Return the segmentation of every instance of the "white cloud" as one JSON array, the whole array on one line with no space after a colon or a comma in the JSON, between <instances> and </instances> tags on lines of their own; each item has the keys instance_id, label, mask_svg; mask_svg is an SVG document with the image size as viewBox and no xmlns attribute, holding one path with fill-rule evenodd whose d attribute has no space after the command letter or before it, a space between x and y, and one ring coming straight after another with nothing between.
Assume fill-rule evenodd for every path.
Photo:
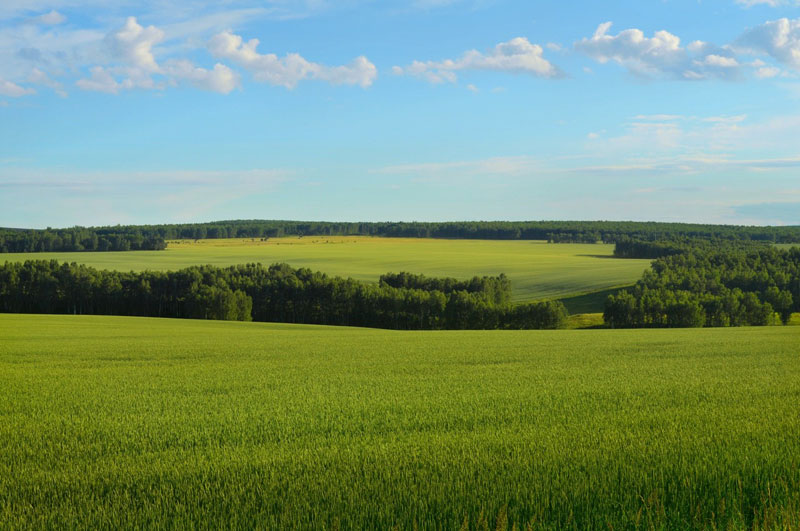
<instances>
[{"instance_id":1,"label":"white cloud","mask_svg":"<svg viewBox=\"0 0 800 531\"><path fill-rule=\"evenodd\" d=\"M121 90L134 88L133 82L129 79L122 82L117 82L111 74L107 70L100 66L95 66L90 69L91 75L89 79L84 78L76 81L75 85L84 90L103 92L112 94L116 94Z\"/></svg>"},{"instance_id":2,"label":"white cloud","mask_svg":"<svg viewBox=\"0 0 800 531\"><path fill-rule=\"evenodd\" d=\"M175 60L167 63L164 67L165 72L177 80L185 80L199 88L225 94L229 93L239 86L240 82L240 78L238 74L225 65L218 63L210 70L195 66L193 63L187 60Z\"/></svg>"},{"instance_id":3,"label":"white cloud","mask_svg":"<svg viewBox=\"0 0 800 531\"><path fill-rule=\"evenodd\" d=\"M559 78L564 76L563 72L549 61L543 57L543 50L541 46L530 43L525 37L517 37L507 42L499 43L485 54L475 50L466 51L459 59L448 59L441 61L415 61L407 67L394 66L392 71L397 75L409 75L422 78L432 83L455 82L457 78L456 71L494 71L530 74L541 78Z\"/></svg>"},{"instance_id":4,"label":"white cloud","mask_svg":"<svg viewBox=\"0 0 800 531\"><path fill-rule=\"evenodd\" d=\"M9 79L23 79L35 65L33 82L61 90L49 76L63 76L67 73L84 70L85 74L73 83L81 89L115 94L135 88L159 90L182 84L226 94L240 86L240 75L221 61L210 67L198 65L181 56L189 50L207 46L207 37L200 36L218 28L220 21L241 21L243 17L263 14L264 8L225 11L220 17L203 16L163 27L144 26L134 17L127 17L121 27L115 28L105 34L95 31L79 33L68 27L61 30L43 30L33 25L5 35L0 30L0 65L7 57L13 59L15 72ZM346 65L332 66L309 62L295 53L280 59L273 55L259 55L255 49L257 40L242 44L241 38L224 31L212 39L212 51L237 61L253 71L255 79L291 87L303 79L316 79L335 84L370 86L377 76L377 68L363 56ZM8 85L5 92L21 92ZM11 56L2 50L16 48Z\"/></svg>"},{"instance_id":5,"label":"white cloud","mask_svg":"<svg viewBox=\"0 0 800 531\"><path fill-rule=\"evenodd\" d=\"M768 55L782 64L796 70L800 70L800 18L792 20L785 18L767 22L758 26L747 32L736 41L735 46L743 52L759 55Z\"/></svg>"},{"instance_id":6,"label":"white cloud","mask_svg":"<svg viewBox=\"0 0 800 531\"><path fill-rule=\"evenodd\" d=\"M778 76L781 72L780 68L774 67L760 67L755 72L756 77L763 79L767 79L772 78Z\"/></svg>"},{"instance_id":7,"label":"white cloud","mask_svg":"<svg viewBox=\"0 0 800 531\"><path fill-rule=\"evenodd\" d=\"M60 13L55 10L51 10L50 12L40 15L29 20L29 22L34 24L51 25L58 25L63 23L66 21L66 17Z\"/></svg>"},{"instance_id":8,"label":"white cloud","mask_svg":"<svg viewBox=\"0 0 800 531\"><path fill-rule=\"evenodd\" d=\"M147 72L160 72L152 52L152 47L164 39L164 32L152 25L145 28L138 23L135 17L128 17L123 27L108 36L107 41L114 55L131 66Z\"/></svg>"},{"instance_id":9,"label":"white cloud","mask_svg":"<svg viewBox=\"0 0 800 531\"><path fill-rule=\"evenodd\" d=\"M163 88L164 84L155 81L152 75L163 73L153 54L152 47L164 39L164 32L152 25L145 28L138 23L136 17L128 17L122 27L108 34L103 41L111 55L114 65L107 67L96 65L90 69L91 75L90 79L81 79L76 82L76 86L85 90L90 90L117 94L120 90L137 88L152 89ZM113 75L121 76L122 80L118 81Z\"/></svg>"},{"instance_id":10,"label":"white cloud","mask_svg":"<svg viewBox=\"0 0 800 531\"><path fill-rule=\"evenodd\" d=\"M607 33L613 23L607 22L599 25L593 36L575 43L575 49L594 59L600 63L615 62L625 67L631 73L645 77L663 77L686 80L700 80L712 78L730 78L737 75L739 65L732 51L726 48L720 48L701 41L695 41L683 48L679 37L667 31L657 31L648 39L640 29L626 29L614 36Z\"/></svg>"},{"instance_id":11,"label":"white cloud","mask_svg":"<svg viewBox=\"0 0 800 531\"><path fill-rule=\"evenodd\" d=\"M524 156L516 157L496 157L478 160L404 164L388 166L372 170L372 173L395 175L405 175L413 178L417 181L434 180L444 177L450 177L457 178L465 176L519 176L530 172L540 166L540 162L533 158Z\"/></svg>"},{"instance_id":12,"label":"white cloud","mask_svg":"<svg viewBox=\"0 0 800 531\"><path fill-rule=\"evenodd\" d=\"M32 94L35 94L35 90L31 88L26 88L19 85L13 82L0 78L0 95L4 96L13 97L19 97Z\"/></svg>"},{"instance_id":13,"label":"white cloud","mask_svg":"<svg viewBox=\"0 0 800 531\"><path fill-rule=\"evenodd\" d=\"M54 80L49 77L48 74L36 68L34 68L28 78L28 82L32 83L42 85L52 89L57 94L62 97L66 97L67 93L65 92L61 83Z\"/></svg>"},{"instance_id":14,"label":"white cloud","mask_svg":"<svg viewBox=\"0 0 800 531\"><path fill-rule=\"evenodd\" d=\"M738 61L733 57L727 57L714 54L709 54L702 60L695 60L694 63L703 66L715 66L725 68L729 68L738 67L739 65Z\"/></svg>"},{"instance_id":15,"label":"white cloud","mask_svg":"<svg viewBox=\"0 0 800 531\"><path fill-rule=\"evenodd\" d=\"M165 31L154 26L142 27L134 17L128 17L123 27L108 34L103 42L107 45L115 62L107 67L96 65L90 69L90 77L78 80L75 85L85 90L97 91L116 94L123 90L136 88L153 89L162 89L170 85L174 86L183 81L195 87L220 93L227 94L239 86L240 80L239 75L226 65L218 62L211 70L197 66L187 59L169 59L162 65L157 61L152 48L165 39Z\"/></svg>"},{"instance_id":16,"label":"white cloud","mask_svg":"<svg viewBox=\"0 0 800 531\"><path fill-rule=\"evenodd\" d=\"M732 116L713 116L700 119L704 122L712 123L731 124L735 124L744 122L747 119L747 115L736 115Z\"/></svg>"},{"instance_id":17,"label":"white cloud","mask_svg":"<svg viewBox=\"0 0 800 531\"><path fill-rule=\"evenodd\" d=\"M678 37L666 31L658 31L650 39L639 29L627 29L616 35L609 35L610 22L599 25L594 35L575 43L575 49L602 63L614 62L624 66L632 73L646 77L692 80L700 80L716 78L729 79L739 77L746 66L756 78L765 79L785 75L778 67L766 63L759 57L768 58L791 69L800 71L800 19L783 18L766 22L746 32L730 45L718 47L703 41L694 41L683 47ZM743 55L756 56L752 61L743 61L738 58Z\"/></svg>"},{"instance_id":18,"label":"white cloud","mask_svg":"<svg viewBox=\"0 0 800 531\"><path fill-rule=\"evenodd\" d=\"M377 68L364 56L358 57L346 65L336 66L329 66L308 61L299 54L291 53L281 58L274 54L260 54L256 50L260 40L254 38L244 43L241 36L225 31L214 36L208 43L208 49L213 56L231 60L251 72L255 80L292 89L298 82L309 79L325 81L335 85L358 85L364 88L371 86L377 76Z\"/></svg>"}]
</instances>

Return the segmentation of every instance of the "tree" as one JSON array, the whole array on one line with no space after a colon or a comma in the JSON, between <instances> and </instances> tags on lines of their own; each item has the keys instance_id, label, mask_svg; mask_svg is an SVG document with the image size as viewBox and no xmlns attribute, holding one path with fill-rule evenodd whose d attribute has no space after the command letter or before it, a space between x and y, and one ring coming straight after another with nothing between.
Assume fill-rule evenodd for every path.
<instances>
[{"instance_id":1,"label":"tree","mask_svg":"<svg viewBox=\"0 0 800 531\"><path fill-rule=\"evenodd\" d=\"M777 311L780 317L781 321L784 325L788 324L792 314L793 308L793 298L791 293L786 290L780 290L776 287L772 286L764 293L764 299L771 304L775 311Z\"/></svg>"},{"instance_id":2,"label":"tree","mask_svg":"<svg viewBox=\"0 0 800 531\"><path fill-rule=\"evenodd\" d=\"M638 325L639 321L636 317L638 312L636 299L632 294L624 290L609 296L606 301L603 317L605 322L609 327L614 328L634 327Z\"/></svg>"}]
</instances>

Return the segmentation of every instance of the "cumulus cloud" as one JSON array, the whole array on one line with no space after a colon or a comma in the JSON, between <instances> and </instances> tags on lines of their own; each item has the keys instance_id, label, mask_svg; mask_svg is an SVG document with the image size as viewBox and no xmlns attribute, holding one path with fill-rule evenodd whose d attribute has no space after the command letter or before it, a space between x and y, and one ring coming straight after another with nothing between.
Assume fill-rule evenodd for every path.
<instances>
[{"instance_id":1,"label":"cumulus cloud","mask_svg":"<svg viewBox=\"0 0 800 531\"><path fill-rule=\"evenodd\" d=\"M202 89L225 94L229 93L239 86L240 78L238 74L225 65L218 63L210 70L195 66L191 61L185 60L176 60L168 62L163 69L176 80L185 80L194 86Z\"/></svg>"},{"instance_id":2,"label":"cumulus cloud","mask_svg":"<svg viewBox=\"0 0 800 531\"><path fill-rule=\"evenodd\" d=\"M777 20L764 23L748 31L735 42L735 46L743 53L748 53L758 55L767 55L784 65L796 70L800 70L800 19L791 20L786 18L782 18Z\"/></svg>"},{"instance_id":3,"label":"cumulus cloud","mask_svg":"<svg viewBox=\"0 0 800 531\"><path fill-rule=\"evenodd\" d=\"M152 53L152 47L164 39L164 32L154 26L142 27L137 21L135 17L128 17L123 27L107 36L107 41L114 55L129 65L147 72L159 72L159 67Z\"/></svg>"},{"instance_id":4,"label":"cumulus cloud","mask_svg":"<svg viewBox=\"0 0 800 531\"><path fill-rule=\"evenodd\" d=\"M114 94L134 88L153 89L161 89L184 82L201 89L227 94L239 86L239 75L226 65L217 62L211 70L197 66L187 59L171 59L160 65L154 54L153 47L164 40L166 32L154 26L144 27L138 23L135 17L128 17L124 25L120 28L108 34L104 40L113 60L110 66L97 65L90 68L90 77L77 80L76 86L84 90L96 91Z\"/></svg>"},{"instance_id":5,"label":"cumulus cloud","mask_svg":"<svg viewBox=\"0 0 800 531\"><path fill-rule=\"evenodd\" d=\"M0 78L0 95L4 96L13 97L19 97L27 95L33 94L37 91L31 88L26 88L19 85L13 82Z\"/></svg>"},{"instance_id":6,"label":"cumulus cloud","mask_svg":"<svg viewBox=\"0 0 800 531\"><path fill-rule=\"evenodd\" d=\"M645 77L662 77L687 80L700 80L714 78L731 78L738 75L740 66L732 50L724 47L716 47L706 42L695 41L683 47L679 37L667 31L656 31L652 37L648 37L639 29L626 29L615 35L610 35L611 21L599 25L593 36L575 43L575 49L601 63L614 62L624 66L631 73Z\"/></svg>"},{"instance_id":7,"label":"cumulus cloud","mask_svg":"<svg viewBox=\"0 0 800 531\"><path fill-rule=\"evenodd\" d=\"M631 73L645 77L691 80L718 79L736 79L746 70L759 80L788 75L774 64L768 64L758 58L750 61L742 61L741 56L761 57L800 72L800 19L781 19L766 22L749 30L729 45L719 47L703 41L695 41L683 46L680 38L666 31L656 31L652 37L646 37L642 31L637 29L626 29L615 35L609 34L610 22L599 25L594 35L575 43L575 49L602 63L614 62L623 66Z\"/></svg>"},{"instance_id":8,"label":"cumulus cloud","mask_svg":"<svg viewBox=\"0 0 800 531\"><path fill-rule=\"evenodd\" d=\"M563 71L543 57L543 48L537 44L533 44L523 37L518 37L509 41L498 44L486 53L482 53L476 50L470 50L457 59L448 59L441 61L416 61L405 67L393 66L393 72L397 75L409 75L422 78L432 83L455 82L457 78L457 71L494 71L518 73L524 73L544 78L559 78L564 76Z\"/></svg>"},{"instance_id":9,"label":"cumulus cloud","mask_svg":"<svg viewBox=\"0 0 800 531\"><path fill-rule=\"evenodd\" d=\"M233 61L249 71L255 80L292 89L302 80L313 79L325 81L335 85L358 85L364 88L371 86L377 76L377 68L364 56L358 57L346 65L336 66L329 66L308 61L299 54L291 53L281 58L274 54L259 54L256 49L259 43L258 38L244 42L241 36L225 31L214 36L208 43L208 49L213 56Z\"/></svg>"},{"instance_id":10,"label":"cumulus cloud","mask_svg":"<svg viewBox=\"0 0 800 531\"><path fill-rule=\"evenodd\" d=\"M135 17L128 17L122 27L108 34L103 41L107 47L115 64L107 68L97 65L90 69L90 78L79 79L75 85L85 90L97 91L115 94L124 89L140 88L149 89L161 88L164 83L157 83L152 76L162 72L153 54L152 47L164 39L164 32L152 25L145 28L138 23ZM117 80L114 74L122 79Z\"/></svg>"}]
</instances>

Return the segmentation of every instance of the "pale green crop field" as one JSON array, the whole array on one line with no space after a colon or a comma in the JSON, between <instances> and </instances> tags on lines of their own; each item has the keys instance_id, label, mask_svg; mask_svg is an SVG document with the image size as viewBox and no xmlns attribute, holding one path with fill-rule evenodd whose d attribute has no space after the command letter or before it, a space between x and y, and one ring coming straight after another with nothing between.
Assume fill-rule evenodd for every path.
<instances>
[{"instance_id":1,"label":"pale green crop field","mask_svg":"<svg viewBox=\"0 0 800 531\"><path fill-rule=\"evenodd\" d=\"M382 273L403 271L460 278L504 273L511 279L515 301L554 298L634 284L649 266L649 260L612 259L613 245L595 244L549 244L539 241L505 241L355 237L330 237L274 238L264 242L247 239L182 241L171 242L165 251L54 253L16 253L0 255L0 260L22 261L32 259L52 259L82 263L101 269L130 270L173 270L200 264L223 266L253 262L265 263L286 262L295 267L304 267L334 275L376 282ZM602 312L602 305L594 310Z\"/></svg>"},{"instance_id":2,"label":"pale green crop field","mask_svg":"<svg viewBox=\"0 0 800 531\"><path fill-rule=\"evenodd\" d=\"M526 529L779 529L800 527L800 334L797 327L723 329L406 332L249 323L84 316L5 315L0 315L0 528L94 528L437 529Z\"/></svg>"}]
</instances>

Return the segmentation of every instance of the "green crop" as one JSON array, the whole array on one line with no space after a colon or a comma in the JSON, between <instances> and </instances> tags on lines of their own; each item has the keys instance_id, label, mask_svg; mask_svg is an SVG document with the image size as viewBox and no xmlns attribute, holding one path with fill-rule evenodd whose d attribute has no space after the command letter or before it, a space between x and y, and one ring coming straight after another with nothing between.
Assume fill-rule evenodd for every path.
<instances>
[{"instance_id":1,"label":"green crop","mask_svg":"<svg viewBox=\"0 0 800 531\"><path fill-rule=\"evenodd\" d=\"M264 241L247 239L183 241L171 242L165 251L105 252L12 253L0 255L0 260L31 260L54 259L85 264L99 269L134 270L175 270L195 265L210 264L220 266L257 262L268 264L284 261L294 267L306 267L329 274L374 282L384 273L405 271L433 276L466 279L476 276L505 274L511 279L515 302L527 301L586 293L635 283L649 266L650 260L612 259L613 245L595 244L549 244L539 241L459 240L356 237L329 237L275 238ZM594 312L603 312L603 297L589 309Z\"/></svg>"},{"instance_id":2,"label":"green crop","mask_svg":"<svg viewBox=\"0 0 800 531\"><path fill-rule=\"evenodd\" d=\"M800 368L798 327L772 327L727 329L406 332L248 323L86 316L5 315L0 315L0 528L230 528L455 529L516 528L577 529L799 528L800 522Z\"/></svg>"}]
</instances>

